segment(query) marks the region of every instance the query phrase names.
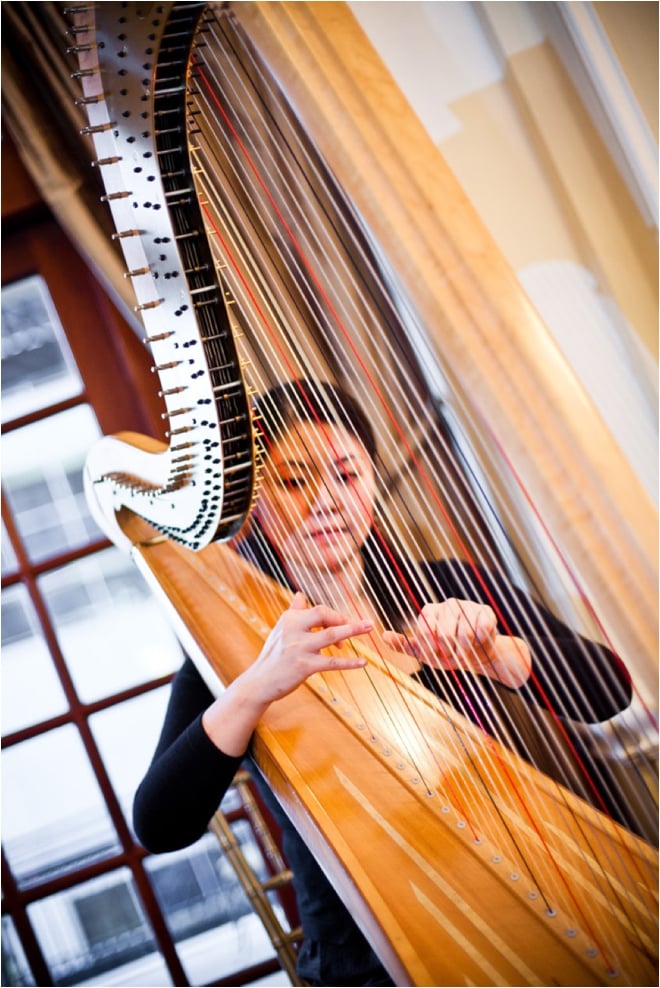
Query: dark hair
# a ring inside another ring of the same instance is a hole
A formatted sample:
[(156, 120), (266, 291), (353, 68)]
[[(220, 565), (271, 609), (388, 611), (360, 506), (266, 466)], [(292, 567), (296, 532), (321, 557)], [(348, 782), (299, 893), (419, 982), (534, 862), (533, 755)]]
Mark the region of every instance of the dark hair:
[[(285, 430), (302, 421), (342, 425), (362, 442), (371, 459), (375, 460), (377, 452), (374, 434), (370, 423), (358, 403), (340, 387), (327, 383), (316, 383), (303, 378), (277, 385), (259, 397), (254, 406), (255, 418), (260, 441), (266, 455), (270, 444)], [(374, 606), (383, 620), (391, 623), (393, 627), (401, 627), (414, 613), (413, 605), (402, 600), (400, 585), (403, 572), (419, 599), (418, 608), (424, 600), (412, 565), (393, 552), (380, 532), (372, 529), (361, 549), (365, 565), (365, 578)], [(269, 540), (254, 517), (250, 529), (240, 544), (239, 550), (249, 561), (284, 585), (294, 589), (278, 549)]]
[(258, 398), (254, 405), (255, 421), (266, 455), (270, 444), (286, 429), (301, 421), (307, 421), (323, 424), (339, 424), (355, 435), (361, 441), (372, 460), (376, 458), (376, 441), (370, 422), (355, 400), (341, 388), (327, 382), (316, 383), (307, 379), (297, 379), (275, 386)]

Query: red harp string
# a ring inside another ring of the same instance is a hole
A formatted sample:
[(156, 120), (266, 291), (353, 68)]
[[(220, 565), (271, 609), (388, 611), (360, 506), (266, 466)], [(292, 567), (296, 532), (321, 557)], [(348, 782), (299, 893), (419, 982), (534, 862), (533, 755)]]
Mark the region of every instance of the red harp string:
[[(389, 406), (372, 374), (364, 362), (344, 321), (333, 307), (332, 301), (322, 282), (322, 277), (313, 267), (310, 258), (298, 242), (276, 202), (262, 175), (219, 100), (218, 92), (210, 89), (209, 80), (202, 77), (211, 94), (210, 98), (223, 116), (235, 142), (272, 206), (272, 210), (303, 267), (307, 270), (329, 310), (345, 349), (349, 352), (373, 390), (377, 400), (396, 434), (398, 440), (406, 451), (417, 475), (423, 482), (429, 497), (442, 517), (443, 522), (453, 533), (462, 551), (462, 555), (468, 560), (475, 573), (475, 580), (479, 581), (478, 570), (473, 556), (429, 479), (424, 465), (409, 444), (407, 436), (398, 423), (396, 415)], [(298, 368), (294, 362), (286, 357), (283, 347), (278, 345), (263, 310), (257, 309), (261, 321), (278, 351), (286, 374), (290, 377), (295, 377)], [(219, 236), (219, 229), (214, 226), (214, 233)], [(210, 214), (206, 212), (211, 222)]]
[[(387, 256), (303, 129), (294, 111), (241, 25), (241, 13), (260, 6), (210, 6), (197, 32), (186, 88), (185, 111), (195, 190), (213, 252), (214, 276), (225, 295), (230, 335), (236, 339), (246, 382), (263, 411), (271, 386), (295, 381), (292, 400), (301, 418), (316, 425), (319, 445), (305, 450), (305, 470), (313, 487), (319, 457), (338, 457), (334, 433), (321, 412), (327, 380), (338, 384), (360, 403), (375, 432), (378, 448), (374, 463), (379, 495), (369, 543), (370, 596), (363, 593), (361, 566), (305, 585), (309, 598), (352, 611), (371, 606), (378, 618), (364, 670), (315, 678), (308, 688), (386, 763), (390, 757), (405, 776), (422, 817), (424, 800), (465, 830), (472, 847), (500, 846), (537, 899), (548, 917), (566, 912), (576, 918), (589, 955), (604, 958), (608, 978), (616, 976), (621, 943), (634, 944), (637, 956), (654, 951), (639, 890), (653, 888), (653, 861), (633, 838), (611, 842), (612, 819), (645, 836), (655, 828), (655, 804), (645, 796), (653, 731), (642, 697), (603, 726), (598, 705), (616, 708), (615, 686), (606, 681), (590, 684), (565, 664), (561, 644), (553, 635), (558, 611), (579, 660), (589, 663), (595, 631), (607, 642), (606, 622), (589, 622), (579, 579), (507, 461), (506, 444), (456, 377), (437, 335), (430, 336)], [(399, 668), (381, 633), (394, 629), (410, 639), (424, 622), (423, 605), (444, 595), (436, 573), (452, 574), (452, 596), (489, 601), (505, 634), (520, 626), (536, 628), (535, 650), (545, 670), (561, 669), (561, 677), (532, 675), (535, 703), (479, 676), (430, 671), (423, 686)], [(296, 589), (296, 580), (262, 534), (253, 511), (230, 547), (208, 545), (191, 568), (224, 598), (241, 585), (240, 611), (275, 620), (285, 603), (282, 588)], [(160, 483), (164, 496), (185, 487), (203, 443), (216, 444), (192, 434), (199, 424), (177, 339), (162, 364), (167, 377), (166, 395), (187, 394), (172, 411), (171, 437), (182, 435), (184, 465), (167, 481), (136, 486), (148, 499)], [(457, 286), (465, 263), (451, 237), (435, 272), (437, 290), (463, 322), (484, 319), (499, 327), (499, 315), (481, 284), (472, 286), (480, 307), (474, 314)], [(246, 558), (276, 577), (274, 582), (219, 583), (213, 565), (218, 557), (241, 573)], [(289, 427), (272, 407), (268, 430), (255, 421), (266, 476), (270, 448), (288, 435)], [(102, 42), (112, 48), (136, 14), (129, 4), (119, 26), (110, 24)], [(179, 16), (193, 24), (192, 5), (172, 5), (173, 27), (166, 40), (178, 45)], [(157, 277), (173, 278), (169, 249), (153, 259)], [(164, 53), (154, 86), (170, 92), (170, 66)], [(217, 286), (210, 277), (192, 305), (201, 313)], [(207, 321), (199, 317), (199, 341), (180, 335), (185, 348), (204, 343)], [(389, 806), (370, 813), (399, 842), (387, 819)], [(163, 543), (146, 539), (143, 554), (157, 560)], [(184, 203), (191, 192), (181, 182), (168, 194)], [(151, 224), (151, 189), (145, 184), (144, 222)], [(583, 799), (605, 812), (596, 827)], [(524, 962), (511, 977), (535, 980)], [(153, 343), (176, 333), (158, 324)], [(129, 192), (109, 196), (118, 213)], [(301, 520), (293, 508), (283, 527), (295, 527)], [(578, 724), (569, 716), (574, 702), (584, 712)], [(176, 322), (190, 306), (181, 304), (169, 317)], [(568, 846), (576, 858), (567, 870), (563, 852)], [(137, 234), (129, 218), (120, 237)], [(122, 158), (102, 155), (111, 171)], [(200, 235), (186, 224), (181, 241)], [(90, 118), (100, 119), (90, 90)], [(356, 488), (353, 509), (366, 509)], [(109, 68), (127, 76), (126, 61)], [(433, 875), (433, 855), (421, 871)], [(167, 131), (171, 117), (152, 124)], [(160, 171), (170, 167), (167, 145)], [(551, 792), (552, 824), (545, 818)], [(129, 263), (138, 278), (147, 269)]]
[[(430, 478), (425, 465), (410, 444), (407, 435), (364, 358), (344, 318), (335, 305), (337, 275), (329, 288), (326, 277), (329, 260), (324, 256), (321, 266), (300, 239), (284, 212), (290, 207), (287, 199), (282, 207), (277, 194), (282, 180), (268, 173), (264, 160), (271, 152), (258, 147), (264, 120), (269, 117), (270, 108), (264, 104), (258, 111), (258, 126), (250, 134), (248, 125), (239, 113), (234, 117), (236, 105), (252, 104), (252, 113), (257, 102), (244, 79), (221, 76), (222, 69), (200, 60), (198, 51), (194, 71), (196, 85), (207, 94), (208, 104), (219, 119), (227, 142), (236, 156), (242, 158), (244, 173), (251, 173), (253, 185), (241, 177), (237, 198), (253, 202), (253, 211), (263, 213), (265, 204), (276, 232), (273, 236), (292, 257), (291, 266), (303, 272), (302, 281), (320, 298), (328, 320), (334, 328), (317, 330), (317, 337), (325, 331), (337, 354), (347, 354), (368, 385), (373, 398), (408, 457), (410, 469), (420, 478), (428, 496), (427, 504), (432, 506), (452, 535), (473, 573), (477, 585), (483, 583), (475, 556), (467, 544)], [(231, 267), (251, 302), (253, 314), (258, 315), (259, 331), (268, 336), (272, 350), (285, 378), (293, 379), (300, 375), (322, 376), (313, 362), (284, 342), (272, 324), (278, 320), (260, 304), (247, 272), (249, 265), (242, 261), (224, 236), (216, 213), (207, 204), (205, 213), (215, 240), (222, 245), (220, 255)], [(544, 700), (595, 803), (606, 812), (610, 812), (591, 773), (598, 773), (598, 768), (586, 761), (588, 756), (581, 754), (566, 730), (551, 698), (544, 695)], [(213, 203), (213, 194), (210, 190), (211, 175), (221, 169), (226, 175), (227, 167), (209, 159), (201, 170), (207, 177), (200, 182), (207, 203)], [(297, 196), (307, 202), (320, 198), (303, 175), (296, 190)], [(420, 605), (404, 574), (399, 573), (402, 592), (420, 612)], [(255, 369), (254, 380), (258, 391), (264, 391), (272, 380)], [(519, 800), (530, 823), (534, 827), (534, 811), (520, 791)], [(506, 619), (491, 598), (503, 626), (508, 631)], [(386, 554), (388, 550), (387, 540), (376, 527)], [(473, 707), (474, 720), (481, 725), (481, 712)], [(361, 244), (357, 238), (351, 249), (359, 251)], [(324, 356), (330, 365), (333, 354), (325, 352)], [(461, 691), (460, 681), (454, 676), (456, 690)], [(255, 190), (258, 186), (261, 198), (257, 205)], [(280, 124), (272, 120), (268, 122), (278, 130)], [(543, 685), (537, 682), (537, 687), (543, 696)], [(512, 788), (516, 788), (515, 779), (509, 778)], [(470, 826), (477, 832), (479, 823)], [(240, 167), (232, 163), (229, 170)], [(258, 332), (253, 323), (251, 333)], [(240, 294), (232, 288), (234, 296)]]

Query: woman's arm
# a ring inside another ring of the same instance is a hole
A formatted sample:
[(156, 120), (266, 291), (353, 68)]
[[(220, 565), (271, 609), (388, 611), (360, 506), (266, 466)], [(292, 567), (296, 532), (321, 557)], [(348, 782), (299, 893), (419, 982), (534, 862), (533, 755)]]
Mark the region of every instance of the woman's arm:
[(530, 677), (532, 661), (528, 645), (522, 638), (499, 634), (495, 612), (491, 607), (477, 602), (451, 598), (442, 602), (429, 604), (423, 607), (412, 632), (406, 635), (386, 632), (383, 637), (387, 644), (413, 655), (423, 664), (439, 670), (460, 670), (487, 677), (512, 689), (521, 688)]
[(371, 621), (347, 621), (341, 614), (322, 605), (309, 608), (303, 595), (299, 593), (273, 629), (257, 659), (215, 700), (188, 658), (175, 678), (162, 731), (153, 759), (134, 799), (133, 815), (136, 834), (145, 847), (154, 852), (170, 851), (189, 845), (202, 836), (246, 753), (253, 731), (269, 705), (291, 692), (314, 672), (330, 669), (350, 669), (364, 666), (367, 660), (357, 655), (342, 657), (330, 656), (323, 650), (347, 638), (367, 633), (374, 627)]
[(309, 607), (303, 593), (297, 593), (288, 609), (278, 621), (255, 662), (236, 679), (205, 713), (202, 719), (204, 729), (215, 745), (230, 755), (238, 756), (245, 751), (257, 723), (271, 704), (290, 693), (314, 673), (331, 669), (348, 670), (364, 666), (367, 660), (359, 656), (329, 657), (323, 650), (348, 638), (368, 633), (374, 628), (371, 621), (347, 621), (343, 615), (324, 605)]
[(203, 711), (213, 702), (213, 696), (188, 657), (173, 680), (166, 714), (154, 755), (134, 798), (133, 809), (134, 828), (139, 841), (150, 851), (158, 854), (191, 845), (203, 835), (240, 765), (242, 758), (230, 756), (217, 748), (208, 737), (201, 724)]
[[(621, 660), (608, 648), (578, 635), (524, 592), (512, 586), (502, 589), (502, 582), (484, 570), (475, 571), (464, 566), (436, 564), (432, 570), (437, 579), (439, 593), (446, 592), (449, 598), (423, 607), (412, 636), (390, 636), (390, 644), (414, 653), (422, 664), (418, 675), (427, 686), (451, 702), (466, 689), (470, 691), (470, 677), (485, 677), (517, 691), (527, 702), (550, 710), (559, 716), (588, 723), (605, 721), (626, 708), (632, 700), (632, 681)], [(475, 600), (461, 600), (448, 595), (468, 589), (475, 594)]]

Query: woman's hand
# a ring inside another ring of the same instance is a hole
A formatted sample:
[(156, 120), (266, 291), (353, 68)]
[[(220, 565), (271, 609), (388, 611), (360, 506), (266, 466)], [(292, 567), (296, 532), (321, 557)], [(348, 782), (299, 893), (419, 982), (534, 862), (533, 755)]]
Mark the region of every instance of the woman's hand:
[(298, 592), (269, 635), (258, 657), (218, 698), (202, 715), (202, 726), (215, 745), (227, 754), (238, 757), (245, 753), (252, 734), (259, 720), (271, 703), (289, 694), (314, 673), (329, 670), (349, 670), (365, 666), (367, 660), (355, 654), (338, 656), (327, 654), (324, 650), (333, 645), (340, 645), (345, 639), (367, 634), (374, 629), (373, 621), (348, 621), (345, 616), (325, 605), (308, 606), (305, 596)]
[(356, 654), (330, 655), (323, 651), (331, 646), (340, 646), (345, 639), (369, 633), (375, 627), (372, 620), (348, 621), (345, 616), (325, 605), (308, 606), (304, 595), (297, 592), (288, 610), (284, 612), (268, 637), (256, 661), (244, 674), (250, 681), (251, 687), (264, 704), (268, 704), (288, 694), (314, 673), (329, 670), (348, 670), (366, 666), (366, 660)]
[(427, 604), (423, 608), (410, 635), (385, 632), (384, 639), (392, 647), (413, 655), (426, 665), (441, 669), (460, 669), (494, 679), (511, 688), (519, 688), (527, 681), (531, 670), (531, 655), (527, 645), (522, 639), (498, 634), (496, 615), (489, 605), (451, 598), (443, 602)]

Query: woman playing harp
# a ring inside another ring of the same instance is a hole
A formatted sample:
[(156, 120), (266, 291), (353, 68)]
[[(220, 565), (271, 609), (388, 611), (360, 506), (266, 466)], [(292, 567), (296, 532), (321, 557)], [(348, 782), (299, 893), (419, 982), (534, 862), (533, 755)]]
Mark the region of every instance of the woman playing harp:
[[(263, 486), (248, 533), (237, 546), (244, 557), (296, 593), (253, 663), (215, 700), (189, 659), (174, 680), (166, 718), (154, 757), (135, 798), (136, 834), (152, 852), (165, 852), (190, 844), (202, 835), (243, 759), (249, 756), (251, 735), (267, 709), (313, 674), (329, 669), (351, 671), (367, 664), (359, 654), (330, 655), (324, 650), (349, 638), (373, 638), (398, 654), (400, 666), (488, 732), (500, 736), (507, 721), (506, 694), (518, 695), (530, 711), (541, 710), (563, 720), (593, 723), (608, 720), (631, 703), (631, 686), (626, 670), (608, 649), (579, 637), (531, 598), (484, 570), (450, 559), (414, 567), (382, 539), (375, 520), (375, 440), (368, 420), (350, 396), (331, 386), (295, 381), (272, 389), (260, 400), (256, 415), (265, 462)], [(293, 870), (299, 910), (305, 938), (298, 957), (299, 976), (312, 985), (392, 984), (389, 976), (277, 803), (264, 793), (282, 827), (285, 853)], [(608, 786), (602, 779), (596, 782), (597, 802), (609, 809)]]

